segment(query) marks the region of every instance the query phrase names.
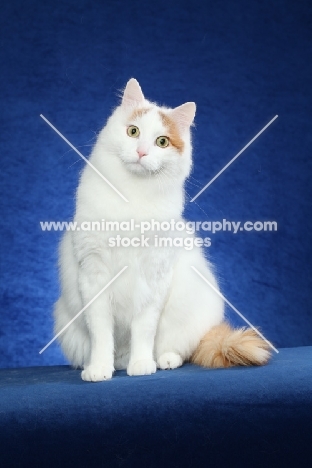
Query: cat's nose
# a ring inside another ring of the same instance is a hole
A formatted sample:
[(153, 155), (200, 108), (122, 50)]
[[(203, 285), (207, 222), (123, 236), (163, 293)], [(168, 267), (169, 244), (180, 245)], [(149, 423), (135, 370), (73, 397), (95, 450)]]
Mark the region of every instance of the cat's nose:
[(137, 155), (138, 153), (139, 158), (141, 158), (145, 156), (147, 156), (147, 154), (148, 154), (146, 149), (142, 148), (138, 148), (137, 151)]

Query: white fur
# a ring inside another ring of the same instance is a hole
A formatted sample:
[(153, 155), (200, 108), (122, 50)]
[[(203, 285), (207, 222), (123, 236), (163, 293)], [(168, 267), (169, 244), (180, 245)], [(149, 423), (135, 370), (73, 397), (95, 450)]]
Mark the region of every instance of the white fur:
[[(192, 264), (217, 288), (217, 284), (211, 268), (201, 249), (186, 250), (182, 248), (160, 248), (153, 246), (153, 236), (150, 247), (108, 247), (108, 238), (119, 233), (80, 231), (66, 232), (60, 245), (60, 270), (62, 293), (55, 306), (55, 332), (61, 330), (125, 265), (129, 266), (124, 273), (85, 310), (59, 337), (64, 353), (74, 366), (83, 368), (82, 379), (89, 381), (98, 381), (111, 378), (115, 369), (127, 368), (128, 375), (154, 374), (157, 365), (161, 369), (178, 367), (189, 358), (203, 336), (209, 329), (223, 320), (223, 301), (191, 268)], [(172, 145), (160, 149), (155, 143), (156, 138), (168, 134), (159, 115), (159, 107), (145, 100), (138, 83), (133, 79), (128, 82), (124, 93), (122, 103), (113, 113), (99, 136), (90, 158), (93, 165), (128, 199), (128, 204), (102, 180), (95, 171), (87, 165), (83, 171), (77, 192), (75, 220), (79, 223), (86, 221), (116, 220), (123, 221), (133, 219), (137, 222), (149, 220), (180, 220), (184, 204), (183, 184), (191, 169), (191, 145), (190, 128), (195, 112), (195, 106), (192, 102), (173, 110), (164, 108), (160, 109), (174, 118), (184, 142), (184, 149), (181, 155)], [(128, 121), (134, 109), (150, 107), (149, 112), (133, 121)], [(137, 125), (141, 135), (137, 138), (128, 137), (127, 130), (128, 125)], [(137, 149), (143, 145), (148, 155), (139, 159)], [(119, 232), (125, 236), (138, 236), (137, 232)]]

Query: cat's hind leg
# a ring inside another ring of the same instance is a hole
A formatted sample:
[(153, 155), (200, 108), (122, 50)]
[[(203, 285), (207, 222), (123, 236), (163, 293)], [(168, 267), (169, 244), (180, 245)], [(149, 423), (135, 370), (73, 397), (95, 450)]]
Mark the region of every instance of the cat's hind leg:
[(177, 353), (173, 352), (166, 352), (162, 354), (157, 358), (157, 367), (164, 370), (167, 369), (174, 369), (179, 367), (183, 365), (183, 360), (181, 356)]
[(217, 287), (216, 281), (204, 258), (200, 255), (199, 251), (182, 252), (175, 268), (171, 284), (169, 297), (161, 314), (155, 340), (155, 354), (158, 367), (162, 369), (173, 369), (182, 365), (184, 361), (189, 361), (203, 336), (210, 329), (221, 322), (223, 318), (223, 299), (205, 284), (191, 268), (192, 262), (203, 273), (210, 283)]
[[(55, 325), (54, 328), (55, 335), (62, 331), (62, 333), (58, 336), (58, 340), (66, 357), (75, 368), (83, 368), (85, 362), (89, 360), (90, 354), (90, 337), (82, 316), (77, 317), (73, 322), (68, 325), (73, 317), (69, 312), (66, 306), (64, 298), (61, 296), (55, 305), (54, 310)], [(77, 312), (79, 312), (79, 306)]]

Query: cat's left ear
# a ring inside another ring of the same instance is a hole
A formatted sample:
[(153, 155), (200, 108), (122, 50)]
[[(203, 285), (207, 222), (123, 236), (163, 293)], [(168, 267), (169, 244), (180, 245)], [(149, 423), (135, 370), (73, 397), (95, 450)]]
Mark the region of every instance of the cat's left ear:
[(188, 102), (172, 110), (170, 114), (171, 118), (175, 121), (178, 126), (182, 131), (190, 127), (194, 119), (196, 111), (196, 104), (193, 102)]
[(126, 85), (122, 99), (122, 105), (124, 106), (131, 107), (135, 107), (140, 105), (143, 104), (145, 99), (140, 86), (137, 80), (133, 78), (131, 78)]

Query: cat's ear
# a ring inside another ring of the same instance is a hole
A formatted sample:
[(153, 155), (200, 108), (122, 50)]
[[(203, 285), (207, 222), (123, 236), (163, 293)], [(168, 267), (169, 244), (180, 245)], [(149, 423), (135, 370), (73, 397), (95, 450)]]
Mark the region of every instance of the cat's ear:
[(171, 118), (175, 121), (178, 126), (182, 131), (190, 127), (194, 119), (196, 111), (196, 104), (193, 102), (188, 102), (172, 110), (170, 114)]
[(122, 99), (122, 105), (124, 106), (131, 107), (135, 107), (140, 105), (143, 104), (143, 103), (145, 99), (140, 86), (137, 80), (133, 78), (131, 78), (126, 85)]

